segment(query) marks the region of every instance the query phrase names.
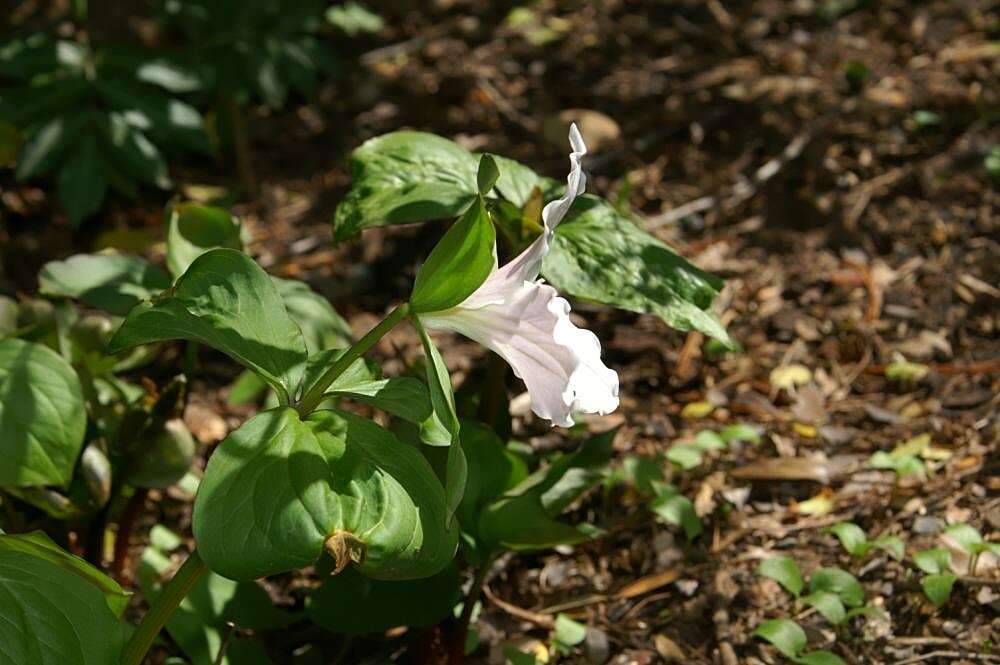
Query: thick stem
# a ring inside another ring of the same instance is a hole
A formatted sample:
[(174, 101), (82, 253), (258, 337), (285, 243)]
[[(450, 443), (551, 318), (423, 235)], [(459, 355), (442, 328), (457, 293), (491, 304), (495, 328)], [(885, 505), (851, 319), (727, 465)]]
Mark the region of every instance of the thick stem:
[(252, 199), (257, 197), (257, 183), (253, 163), (252, 149), (246, 125), (246, 121), (242, 107), (230, 96), (225, 101), (226, 108), (230, 116), (233, 141), (233, 146), (236, 162), (237, 172), (246, 196)]
[(492, 428), (496, 429), (504, 394), (507, 372), (507, 364), (497, 353), (491, 353), (484, 381), (483, 389), (480, 395), (479, 414), (480, 419)]
[(465, 646), (471, 619), (474, 608), (482, 593), (483, 586), (495, 560), (496, 556), (490, 556), (478, 569), (464, 601), (462, 612), (458, 619), (455, 631), (451, 641), (448, 665), (462, 665), (465, 659)]
[(124, 648), (121, 661), (122, 665), (140, 665), (157, 635), (198, 580), (208, 569), (195, 549), (165, 586), (148, 611)]
[(409, 312), (409, 303), (404, 303), (392, 311), (377, 325), (335, 361), (313, 386), (297, 405), (297, 410), (301, 416), (305, 416), (316, 409), (330, 385), (352, 364), (366, 353), (388, 332), (406, 318)]

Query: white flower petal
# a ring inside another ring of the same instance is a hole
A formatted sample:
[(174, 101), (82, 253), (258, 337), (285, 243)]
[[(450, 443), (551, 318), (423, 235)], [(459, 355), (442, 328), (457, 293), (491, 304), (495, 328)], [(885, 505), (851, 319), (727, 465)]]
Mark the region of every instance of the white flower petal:
[[(428, 327), (456, 332), (476, 341), (503, 357), (527, 386), (535, 414), (560, 426), (573, 425), (572, 412), (607, 414), (618, 407), (618, 376), (601, 361), (599, 340), (592, 332), (576, 327), (569, 318), (570, 306), (551, 286), (538, 282), (522, 282), (518, 288), (507, 291), (502, 300), (482, 304), (475, 308), (467, 308), (464, 303), (450, 310), (421, 316), (421, 321)], [(498, 273), (494, 273), (481, 288), (493, 291)]]
[(575, 123), (570, 126), (569, 138), (573, 152), (570, 155), (571, 170), (567, 178), (567, 188), (563, 196), (547, 204), (541, 213), (544, 226), (543, 233), (523, 252), (500, 269), (512, 283), (535, 280), (539, 274), (543, 260), (548, 251), (553, 232), (566, 215), (578, 195), (584, 192), (586, 185), (586, 177), (582, 169), (582, 157), (587, 154), (587, 149)]

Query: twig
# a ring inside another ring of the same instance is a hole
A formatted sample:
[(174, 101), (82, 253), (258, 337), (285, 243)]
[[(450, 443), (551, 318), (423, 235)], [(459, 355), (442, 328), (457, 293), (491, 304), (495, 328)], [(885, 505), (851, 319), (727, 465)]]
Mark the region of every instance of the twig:
[(913, 657), (897, 662), (897, 665), (906, 665), (938, 658), (942, 658), (957, 659), (961, 658), (991, 662), (1000, 662), (1000, 656), (995, 656), (987, 654), (981, 654), (970, 652), (963, 652), (955, 650), (939, 650)]
[(127, 570), (130, 540), (136, 522), (144, 507), (148, 492), (147, 488), (135, 488), (134, 493), (125, 505), (119, 518), (115, 540), (113, 561), (109, 572), (114, 579), (127, 586), (131, 586), (131, 572)]
[(225, 625), (225, 630), (216, 657), (214, 661), (214, 665), (222, 665), (225, 659), (226, 652), (227, 652), (230, 640), (237, 626), (231, 621), (227, 621)]
[(492, 603), (504, 611), (513, 616), (537, 625), (546, 629), (552, 629), (555, 624), (555, 620), (550, 616), (530, 611), (512, 604), (500, 598), (493, 594), (488, 585), (483, 585), (483, 595)]

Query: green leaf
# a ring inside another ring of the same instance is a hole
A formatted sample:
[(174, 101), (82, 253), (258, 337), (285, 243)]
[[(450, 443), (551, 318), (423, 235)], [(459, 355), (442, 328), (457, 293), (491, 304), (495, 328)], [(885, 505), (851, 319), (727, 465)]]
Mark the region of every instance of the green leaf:
[(564, 614), (561, 613), (557, 615), (555, 622), (552, 635), (553, 645), (558, 652), (565, 654), (571, 652), (573, 647), (582, 643), (586, 637), (586, 625), (573, 620)]
[(736, 441), (745, 442), (756, 444), (761, 442), (761, 434), (755, 427), (745, 424), (737, 424), (728, 426), (721, 431), (720, 435), (727, 444), (731, 444)]
[(616, 430), (611, 430), (588, 439), (575, 452), (558, 458), (546, 467), (536, 471), (482, 510), (479, 518), (478, 529), (481, 538), (485, 544), (519, 550), (543, 549), (561, 544), (574, 544), (590, 537), (580, 529), (558, 522), (555, 518), (585, 491), (597, 484), (606, 477)]
[(814, 608), (830, 623), (835, 626), (840, 624), (846, 620), (847, 614), (844, 605), (837, 594), (826, 591), (816, 591), (802, 598), (805, 604)]
[(903, 559), (905, 552), (905, 547), (903, 541), (897, 536), (882, 536), (871, 543), (873, 547), (881, 549), (890, 555), (894, 559), (898, 561)]
[(526, 465), (518, 458), (508, 453), (498, 435), (486, 425), (473, 421), (461, 421), (460, 438), (468, 465), (468, 473), (463, 497), (457, 514), (464, 531), (468, 532), (478, 539), (478, 518), (484, 508), (490, 503), (523, 480), (527, 475)]
[(948, 571), (950, 566), (950, 555), (947, 549), (943, 548), (935, 548), (918, 552), (913, 555), (914, 562), (922, 571), (932, 574), (938, 574)]
[(719, 279), (695, 268), (660, 241), (637, 227), (610, 204), (596, 197), (585, 195), (577, 198), (566, 219), (557, 227), (550, 251), (543, 262), (542, 275), (559, 290), (572, 296), (635, 312), (653, 314), (678, 330), (697, 330), (728, 344), (732, 344), (724, 328), (709, 308), (723, 286)]
[(975, 528), (968, 524), (962, 523), (949, 526), (945, 529), (944, 534), (950, 537), (961, 549), (970, 554), (974, 554), (982, 550), (979, 546), (983, 543), (983, 539), (980, 533)]
[(105, 79), (97, 81), (96, 88), (101, 98), (112, 108), (121, 113), (124, 119), (134, 128), (149, 135), (160, 144), (204, 154), (211, 153), (211, 147), (204, 130), (202, 117), (195, 108), (152, 87), (126, 81)]
[(322, 575), (322, 586), (309, 593), (306, 602), (306, 612), (313, 622), (337, 634), (350, 635), (365, 635), (382, 634), (394, 627), (428, 628), (436, 625), (451, 614), (454, 607), (461, 599), (461, 583), (457, 566), (452, 563), (433, 576), (413, 580), (391, 581), (371, 579), (350, 568), (334, 576)]
[(644, 494), (655, 494), (663, 483), (664, 479), (663, 471), (661, 467), (661, 460), (631, 455), (624, 459), (619, 473), (613, 476), (613, 480), (623, 480), (631, 484), (640, 492)]
[(670, 485), (658, 493), (650, 504), (650, 509), (668, 523), (679, 525), (684, 529), (686, 537), (690, 541), (702, 533), (702, 527), (692, 502)]
[(73, 226), (78, 226), (81, 221), (91, 216), (99, 210), (104, 200), (107, 188), (104, 162), (100, 155), (96, 140), (92, 135), (86, 135), (61, 167), (58, 175), (57, 188), (58, 194)]
[(830, 527), (828, 531), (834, 534), (838, 539), (846, 551), (853, 556), (862, 556), (867, 553), (871, 546), (868, 542), (865, 532), (859, 527), (853, 523), (841, 522)]
[(140, 131), (129, 124), (123, 114), (113, 112), (99, 117), (98, 125), (100, 136), (105, 143), (108, 157), (114, 165), (131, 179), (162, 189), (169, 189), (171, 182), (166, 163), (159, 149)]
[(478, 192), (481, 197), (485, 197), (495, 185), (500, 175), (500, 172), (496, 162), (492, 156), (488, 154), (483, 154), (480, 158), (477, 174), (477, 184)]
[[(55, 546), (42, 540), (36, 533), (25, 536), (0, 536), (0, 617), (0, 653), (5, 664), (70, 663), (82, 665), (118, 665), (124, 637), (123, 627), (109, 605), (105, 590), (113, 583), (83, 561), (64, 553), (59, 554)], [(11, 539), (21, 539), (11, 547)]]
[(416, 314), (443, 311), (461, 303), (483, 283), (496, 266), (496, 241), (495, 230), (486, 210), (484, 202), (480, 197), (444, 235), (432, 251), (417, 273), (410, 301), (411, 310)]
[(3, 535), (0, 530), (0, 552), (22, 552), (50, 563), (77, 576), (100, 591), (104, 596), (107, 607), (117, 617), (121, 617), (127, 607), (130, 594), (125, 592), (118, 583), (105, 575), (86, 561), (65, 551), (55, 544), (44, 532), (38, 531), (22, 534)]
[(324, 296), (314, 291), (306, 283), (296, 280), (271, 277), (280, 294), (289, 315), (301, 330), (310, 353), (317, 353), (323, 350), (349, 347), (353, 342), (353, 336), (349, 325)]
[(855, 577), (846, 571), (836, 568), (820, 568), (812, 573), (809, 583), (810, 592), (827, 591), (838, 596), (847, 607), (856, 607), (864, 604), (864, 591)]
[(181, 203), (168, 207), (166, 238), (168, 268), (175, 279), (185, 273), (193, 261), (206, 252), (215, 248), (226, 248), (242, 250), (243, 246), (239, 221), (223, 209), (194, 203)]
[(80, 139), (82, 131), (88, 116), (82, 113), (74, 113), (70, 115), (57, 117), (47, 122), (30, 135), (23, 147), (16, 172), (17, 179), (25, 179), (48, 173), (58, 164), (67, 149)]
[(791, 557), (783, 555), (778, 555), (762, 560), (758, 568), (758, 574), (775, 580), (796, 597), (799, 596), (804, 586), (803, 578), (799, 567)]
[(105, 310), (112, 314), (123, 316), (137, 303), (158, 294), (170, 286), (170, 279), (163, 271), (138, 256), (115, 254), (78, 254), (61, 261), (53, 261), (46, 264), (39, 273), (39, 291), (45, 295), (74, 298), (91, 307)]
[(503, 650), (504, 658), (512, 665), (539, 665), (539, 662), (534, 655), (528, 654), (521, 651), (510, 645), (504, 645)]
[(286, 404), (297, 394), (306, 358), (306, 348), (301, 332), (288, 315), (277, 289), (264, 271), (251, 259), (241, 252), (230, 249), (214, 249), (197, 258), (186, 272), (169, 291), (132, 309), (109, 345), (109, 352), (114, 353), (140, 344), (173, 339), (198, 341), (226, 353), (245, 366), (257, 372), (275, 388)]
[(387, 134), (367, 141), (352, 154), (353, 186), (337, 210), (334, 222), (334, 236), (336, 241), (347, 239), (363, 229), (375, 226), (416, 222), (454, 217), (466, 209), (477, 195), (477, 160), (472, 154), (454, 142), (428, 133), (403, 131)]
[(767, 641), (777, 648), (786, 657), (793, 659), (806, 647), (807, 639), (804, 630), (795, 622), (789, 619), (780, 618), (766, 621), (759, 625), (754, 632), (754, 635)]
[[(255, 582), (236, 582), (210, 572), (202, 575), (167, 622), (165, 629), (194, 665), (215, 665), (225, 636), (230, 632), (227, 622), (231, 622), (243, 630), (277, 629), (294, 620), (294, 616), (277, 608), (264, 589)], [(176, 535), (166, 532), (174, 537), (174, 542), (165, 542), (166, 547), (150, 546), (143, 551), (138, 573), (140, 588), (148, 602), (154, 603), (162, 591), (162, 581), (170, 576), (176, 567), (169, 557), (169, 551), (179, 546), (180, 540)], [(267, 665), (271, 663), (262, 645), (237, 633), (231, 635), (221, 665)], [(165, 540), (162, 530), (158, 540)]]
[(694, 446), (700, 450), (705, 452), (713, 450), (723, 449), (727, 446), (725, 440), (717, 433), (711, 430), (702, 430), (697, 433), (695, 440)]
[(539, 176), (531, 169), (513, 160), (492, 154), (501, 174), (495, 185), (497, 191), (508, 201), (520, 208), (527, 203), (536, 187), (555, 198), (563, 193), (558, 187), (566, 185), (554, 180), (544, 179)]
[(692, 445), (682, 444), (677, 444), (669, 448), (666, 453), (667, 459), (682, 470), (689, 470), (695, 468), (701, 464), (702, 460), (702, 451), (698, 448)]
[(927, 598), (937, 607), (943, 606), (948, 600), (957, 577), (951, 573), (941, 573), (928, 575), (921, 579), (921, 585)]
[(86, 417), (80, 382), (71, 366), (59, 355), (45, 346), (13, 338), (0, 340), (0, 460), (0, 486), (22, 487), (52, 485), (66, 487), (69, 483), (84, 441)]
[(195, 505), (193, 525), (199, 552), (212, 570), (232, 579), (251, 579), (307, 566), (318, 559), (329, 536), (336, 532), (350, 533), (364, 544), (365, 556), (359, 567), (362, 574), (379, 579), (409, 579), (433, 575), (451, 560), (457, 543), (457, 530), (447, 528), (445, 492), (426, 460), (413, 448), (405, 445), (389, 432), (363, 418), (344, 412), (316, 411), (303, 422), (293, 409), (280, 408), (259, 413), (223, 441), (211, 457)]
[(822, 650), (817, 650), (798, 657), (792, 660), (801, 665), (844, 665), (844, 661), (838, 656), (828, 651)]
[(334, 5), (326, 10), (325, 17), (327, 21), (349, 36), (354, 37), (363, 33), (374, 33), (379, 31), (383, 28), (385, 23), (381, 16), (373, 12), (363, 4), (351, 0), (342, 4)]

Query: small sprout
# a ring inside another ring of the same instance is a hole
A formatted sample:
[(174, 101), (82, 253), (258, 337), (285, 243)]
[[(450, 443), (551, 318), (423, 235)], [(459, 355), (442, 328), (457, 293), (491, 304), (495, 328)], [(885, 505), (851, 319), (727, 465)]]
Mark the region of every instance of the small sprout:
[(863, 63), (851, 60), (845, 63), (844, 72), (845, 78), (850, 88), (855, 91), (860, 90), (863, 86), (870, 74), (870, 70)]
[(552, 647), (553, 651), (565, 655), (571, 653), (574, 647), (582, 643), (586, 637), (586, 625), (573, 620), (564, 614), (559, 613), (556, 618), (552, 636)]
[(807, 644), (807, 639), (804, 630), (794, 621), (784, 618), (779, 618), (766, 621), (759, 625), (753, 634), (770, 643), (780, 652), (794, 662), (803, 665), (843, 665), (843, 661), (837, 656), (831, 652), (820, 650), (802, 654)]
[(726, 443), (722, 437), (717, 433), (711, 430), (702, 430), (697, 433), (694, 444), (695, 447), (703, 451), (708, 451), (722, 449), (726, 448)]
[(762, 560), (757, 571), (759, 575), (775, 580), (791, 594), (798, 597), (804, 586), (804, 582), (800, 569), (791, 557), (784, 555), (778, 555)]
[(954, 584), (957, 578), (950, 570), (950, 555), (947, 549), (941, 548), (935, 548), (915, 553), (913, 557), (914, 562), (921, 571), (928, 573), (920, 580), (925, 596), (937, 607), (941, 607), (947, 602)]
[(809, 582), (809, 589), (811, 593), (818, 591), (825, 591), (835, 594), (843, 604), (849, 607), (858, 607), (864, 604), (864, 591), (855, 577), (846, 571), (838, 568), (820, 568), (811, 575)]
[(804, 385), (810, 382), (812, 378), (812, 373), (806, 366), (799, 364), (792, 364), (779, 367), (771, 371), (769, 378), (771, 386), (775, 390), (782, 390), (789, 391), (798, 386)]
[(993, 147), (984, 159), (984, 168), (989, 176), (994, 179), (1000, 180), (1000, 145), (993, 146)]
[(805, 604), (815, 609), (831, 624), (836, 626), (844, 622), (847, 618), (847, 611), (839, 597), (834, 593), (826, 591), (816, 591), (806, 596), (802, 599)]
[(731, 444), (735, 442), (745, 442), (758, 444), (762, 441), (760, 432), (752, 426), (745, 424), (734, 424), (726, 427), (719, 433), (721, 437), (727, 444)]
[(869, 467), (876, 469), (885, 469), (892, 470), (900, 477), (906, 477), (912, 475), (920, 475), (925, 471), (925, 467), (921, 460), (914, 456), (909, 456), (897, 457), (883, 451), (880, 451), (873, 454), (869, 461)]
[(944, 573), (942, 574), (933, 574), (925, 576), (921, 581), (921, 585), (925, 595), (936, 607), (940, 607), (947, 603), (957, 577), (951, 573)]
[(702, 419), (711, 414), (714, 409), (714, 405), (710, 402), (706, 401), (697, 401), (685, 405), (680, 414), (682, 418), (689, 420), (695, 420)]
[(873, 549), (881, 549), (897, 560), (902, 560), (904, 552), (904, 545), (901, 539), (896, 536), (884, 536), (872, 541), (868, 540), (863, 530), (853, 523), (841, 522), (827, 529), (828, 532), (834, 534), (848, 553), (853, 556), (863, 556)]
[(685, 444), (677, 444), (668, 449), (666, 453), (667, 459), (682, 470), (690, 470), (700, 465), (702, 461), (702, 450), (693, 445)]
[(907, 361), (901, 356), (885, 368), (885, 375), (887, 379), (894, 381), (904, 386), (913, 386), (927, 376), (931, 369), (926, 365)]
[(650, 508), (655, 514), (668, 523), (681, 526), (685, 532), (686, 537), (690, 541), (702, 533), (701, 523), (691, 500), (681, 494), (672, 486), (666, 485), (650, 504)]
[(932, 111), (921, 109), (915, 111), (911, 114), (910, 119), (914, 126), (918, 129), (922, 129), (942, 124), (942, 119), (940, 115)]

